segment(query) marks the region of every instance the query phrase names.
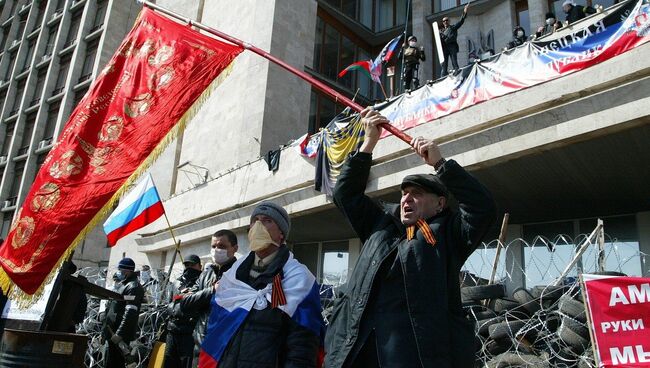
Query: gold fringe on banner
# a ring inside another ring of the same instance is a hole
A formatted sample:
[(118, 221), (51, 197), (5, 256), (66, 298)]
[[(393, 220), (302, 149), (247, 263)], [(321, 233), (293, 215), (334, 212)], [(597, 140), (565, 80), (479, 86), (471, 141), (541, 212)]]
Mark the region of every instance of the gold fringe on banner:
[(113, 205), (118, 201), (163, 152), (168, 145), (184, 131), (187, 125), (196, 115), (203, 105), (209, 98), (214, 90), (225, 80), (232, 71), (234, 59), (210, 84), (195, 101), (163, 139), (159, 143), (150, 154), (115, 193), (111, 198), (97, 213), (77, 236), (60, 258), (44, 281), (33, 295), (28, 294), (24, 292), (14, 284), (2, 267), (0, 267), (0, 287), (12, 302), (21, 309), (28, 308), (41, 298), (44, 290), (45, 285), (51, 282), (56, 275), (63, 261), (67, 259), (74, 250), (90, 231), (96, 227), (113, 209)]

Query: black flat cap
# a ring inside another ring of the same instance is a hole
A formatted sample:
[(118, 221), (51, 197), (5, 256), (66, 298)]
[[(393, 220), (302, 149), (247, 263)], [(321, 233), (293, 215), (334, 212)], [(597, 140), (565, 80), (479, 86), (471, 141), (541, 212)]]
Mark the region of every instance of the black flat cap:
[(409, 175), (404, 178), (401, 185), (401, 189), (403, 189), (409, 185), (414, 185), (418, 186), (431, 193), (435, 194), (439, 196), (448, 197), (448, 191), (446, 187), (438, 177), (432, 174), (415, 174), (413, 175)]
[(191, 263), (192, 264), (199, 264), (201, 263), (200, 259), (197, 255), (193, 254), (189, 255), (184, 258), (183, 264)]

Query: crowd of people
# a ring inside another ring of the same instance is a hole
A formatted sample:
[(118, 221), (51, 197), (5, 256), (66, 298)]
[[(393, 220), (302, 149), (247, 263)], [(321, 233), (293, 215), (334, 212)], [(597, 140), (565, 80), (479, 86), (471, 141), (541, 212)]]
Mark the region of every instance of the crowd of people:
[[(538, 26), (534, 33), (527, 35), (525, 29), (518, 25), (513, 29), (512, 38), (503, 48), (504, 51), (517, 47), (528, 41), (533, 41), (551, 34), (596, 12), (603, 7), (596, 5), (595, 7), (579, 5), (572, 0), (565, 0), (561, 6), (565, 15), (565, 21), (560, 20), (553, 12), (546, 12), (544, 24)], [(460, 20), (452, 24), (448, 16), (443, 17), (439, 32), (441, 47), (443, 54), (441, 70), (439, 77), (443, 78), (449, 74), (458, 71), (459, 67), (457, 55), (460, 49), (457, 39), (459, 30), (465, 22), (469, 7), (469, 3), (464, 6)], [(409, 90), (419, 87), (419, 63), (425, 60), (425, 54), (424, 47), (418, 45), (416, 36), (410, 35), (403, 46), (400, 56), (403, 56), (404, 64), (402, 79), (404, 90)], [(492, 55), (495, 50), (489, 50)]]
[[(191, 254), (183, 258), (184, 272), (176, 281), (175, 293), (167, 309), (164, 367), (193, 367), (197, 364), (224, 367), (470, 367), (474, 360), (473, 327), (463, 316), (458, 279), (461, 266), (478, 245), (496, 216), (496, 206), (489, 191), (455, 161), (444, 159), (433, 140), (417, 137), (412, 142), (413, 151), (435, 172), (405, 176), (401, 184), (400, 204), (379, 204), (364, 194), (375, 148), (381, 134), (381, 125), (389, 121), (372, 108), (360, 112), (366, 138), (359, 150), (350, 155), (341, 171), (334, 193), (334, 202), (364, 243), (355, 267), (335, 304), (326, 328), (319, 299), (312, 297), (315, 278), (307, 268), (294, 258), (286, 242), (291, 229), (291, 218), (283, 207), (274, 202), (262, 201), (252, 211), (248, 236), (250, 253), (237, 259), (238, 239), (231, 230), (218, 230), (211, 238), (211, 264), (203, 267), (199, 255)], [(143, 284), (151, 283), (149, 267), (142, 267), (138, 281), (134, 260), (124, 257), (118, 264), (115, 289), (124, 297), (124, 301), (111, 301), (106, 315), (105, 336), (108, 343), (107, 367), (125, 367), (123, 352), (126, 345), (135, 338), (138, 314), (145, 296)], [(460, 204), (455, 212), (449, 206), (450, 194)]]

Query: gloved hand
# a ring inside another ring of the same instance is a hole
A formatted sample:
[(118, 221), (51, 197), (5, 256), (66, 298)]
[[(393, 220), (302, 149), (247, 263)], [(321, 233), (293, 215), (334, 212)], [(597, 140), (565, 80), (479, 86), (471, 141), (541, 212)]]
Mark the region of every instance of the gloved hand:
[(118, 345), (119, 345), (119, 343), (123, 341), (123, 339), (120, 335), (116, 334), (113, 334), (110, 339), (113, 344)]

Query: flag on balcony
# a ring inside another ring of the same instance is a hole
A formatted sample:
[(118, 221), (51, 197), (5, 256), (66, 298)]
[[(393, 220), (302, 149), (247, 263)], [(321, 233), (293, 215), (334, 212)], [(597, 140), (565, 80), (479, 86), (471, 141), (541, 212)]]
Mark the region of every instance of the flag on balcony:
[(347, 67), (340, 72), (337, 76), (340, 78), (346, 75), (348, 71), (357, 70), (361, 71), (375, 82), (380, 83), (380, 79), (382, 72), (381, 64), (375, 65), (372, 61), (369, 60), (365, 61), (359, 61), (352, 64)]
[(383, 70), (383, 64), (389, 61), (394, 54), (396, 49), (399, 45), (402, 35), (399, 35), (386, 44), (378, 56), (372, 61), (368, 60), (355, 62), (344, 69), (337, 75), (340, 78), (347, 74), (348, 71), (355, 70), (359, 70), (376, 82), (381, 83), (380, 77), (381, 77)]
[(345, 161), (350, 153), (360, 148), (363, 142), (365, 131), (358, 114), (350, 115), (348, 108), (332, 120), (322, 131), (321, 145), (318, 149), (315, 182), (315, 189), (329, 196), (332, 196), (336, 180)]
[(33, 295), (39, 292), (55, 267), (68, 256), (90, 230), (99, 224), (128, 186), (138, 178), (193, 116), (212, 90), (225, 77), (234, 58), (242, 51), (240, 47), (221, 42), (196, 31), (189, 26), (177, 23), (145, 7), (137, 19), (133, 28), (70, 116), (56, 143), (48, 155), (12, 225), (4, 245), (0, 250), (0, 286), (5, 293), (10, 290), (10, 299), (30, 303)]
[(378, 65), (383, 63), (387, 63), (392, 57), (395, 53), (395, 50), (399, 47), (403, 34), (399, 35), (387, 43), (381, 51), (380, 53), (374, 61), (374, 64)]
[(119, 239), (153, 222), (165, 213), (161, 199), (153, 181), (151, 174), (147, 174), (145, 178), (123, 198), (120, 201), (118, 206), (103, 224), (103, 227), (108, 239), (110, 246), (114, 246)]

